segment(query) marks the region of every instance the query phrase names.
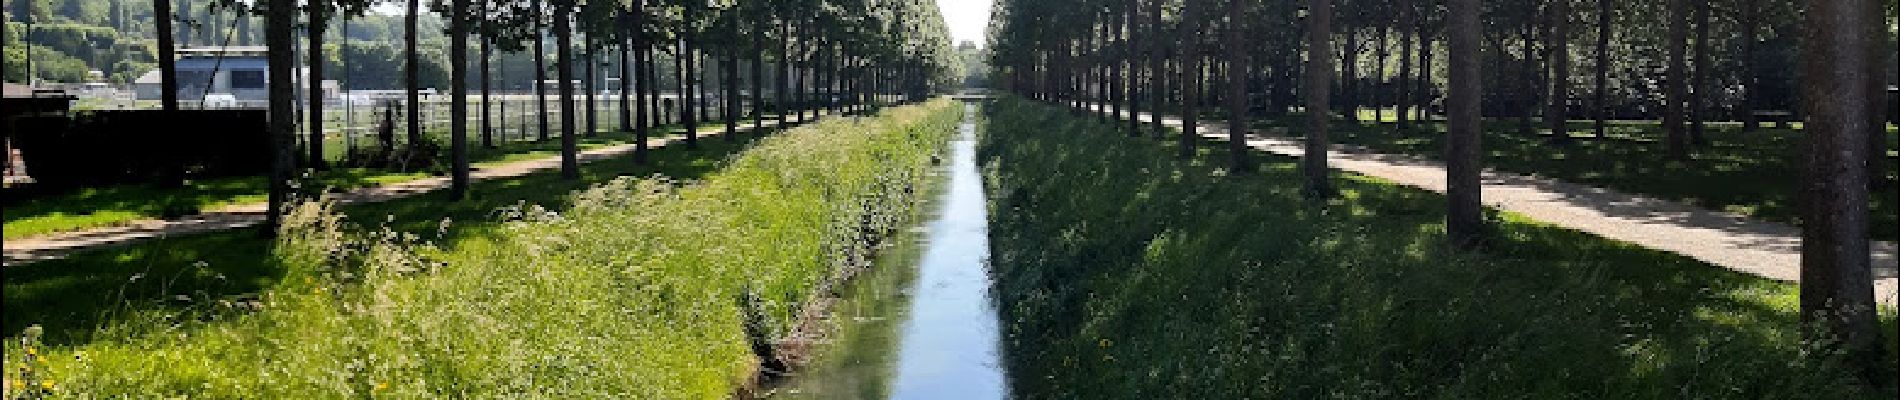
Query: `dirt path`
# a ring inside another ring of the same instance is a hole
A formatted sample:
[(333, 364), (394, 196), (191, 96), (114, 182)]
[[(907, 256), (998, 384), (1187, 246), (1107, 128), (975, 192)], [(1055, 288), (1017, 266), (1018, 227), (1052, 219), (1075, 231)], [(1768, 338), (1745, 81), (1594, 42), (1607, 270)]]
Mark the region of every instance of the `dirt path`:
[[(13, 266), (42, 260), (59, 258), (72, 253), (93, 248), (125, 245), (151, 239), (216, 231), (252, 226), (264, 222), (267, 204), (259, 202), (222, 207), (199, 214), (166, 220), (149, 219), (132, 221), (124, 225), (58, 233), (42, 236), (4, 241), (4, 266)], [(338, 202), (346, 204), (379, 202), (402, 198), (450, 187), (450, 177), (441, 176), (357, 189), (332, 195)], [(560, 165), (560, 156), (471, 168), (471, 179), (476, 181), (518, 177), (540, 171), (558, 169)], [(636, 145), (629, 143), (598, 148), (579, 152), (578, 159), (583, 163), (623, 156), (633, 152)], [(680, 138), (648, 139), (649, 148), (656, 149), (684, 139)], [(701, 129), (700, 139), (723, 135), (723, 127)], [(776, 121), (766, 120), (762, 125), (768, 128), (777, 126)], [(750, 123), (741, 125), (739, 132), (751, 132)]]
[[(1483, 175), (1483, 201), (1491, 207), (1524, 215), (1535, 220), (1649, 248), (1680, 254), (1722, 267), (1767, 278), (1791, 282), (1800, 281), (1800, 229), (1787, 224), (1759, 220), (1725, 212), (1708, 210), (1673, 201), (1521, 174), (1486, 169)], [(1330, 167), (1441, 193), (1446, 190), (1444, 166), (1440, 162), (1417, 156), (1376, 153), (1360, 148), (1335, 145), (1328, 153)], [(1871, 253), (1875, 270), (1875, 297), (1881, 304), (1894, 305), (1900, 298), (1896, 293), (1900, 278), (1896, 278), (1896, 243), (1887, 241), (1873, 241)], [(1300, 140), (1249, 135), (1248, 146), (1275, 154), (1297, 157), (1304, 155)], [(1198, 128), (1202, 136), (1224, 142), (1227, 134), (1221, 123), (1209, 123)], [(1179, 128), (1182, 122), (1176, 117), (1163, 117), (1163, 124)], [(1153, 121), (1148, 114), (1141, 114), (1144, 121)]]

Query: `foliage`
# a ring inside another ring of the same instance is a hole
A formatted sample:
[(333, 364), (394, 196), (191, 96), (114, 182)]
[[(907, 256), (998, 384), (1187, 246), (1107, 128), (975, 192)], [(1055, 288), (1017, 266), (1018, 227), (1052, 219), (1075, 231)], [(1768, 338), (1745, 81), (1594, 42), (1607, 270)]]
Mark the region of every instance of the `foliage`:
[[(862, 250), (865, 231), (886, 229), (916, 201), (911, 186), (926, 178), (930, 160), (947, 139), (959, 112), (944, 100), (923, 105), (889, 109), (876, 118), (831, 119), (769, 138), (699, 183), (626, 178), (573, 194), (573, 207), (562, 213), (527, 204), (503, 211), (506, 223), (492, 234), (443, 247), (395, 233), (359, 233), (321, 201), (295, 208), (273, 253), (287, 267), (286, 283), (258, 298), (255, 312), (228, 311), (201, 321), (137, 323), (102, 334), (102, 340), (71, 348), (12, 346), (6, 352), (9, 361), (45, 353), (46, 364), (34, 368), (35, 379), (57, 382), (56, 396), (197, 395), (216, 397), (423, 397), (446, 394), (482, 397), (549, 397), (726, 398), (753, 373), (735, 298), (748, 289), (763, 297), (774, 330), (782, 332), (803, 300), (852, 252)], [(24, 377), (9, 369), (9, 380)]]
[[(1463, 252), (1445, 246), (1442, 195), (1339, 173), (1340, 197), (1320, 204), (1301, 198), (1296, 160), (1260, 154), (1264, 166), (1248, 175), (1222, 170), (1224, 152), (1203, 151), (1191, 160), (1175, 160), (1172, 146), (1110, 133), (1107, 127), (1051, 107), (1008, 99), (989, 109), (981, 153), (988, 170), (995, 291), (1003, 316), (1006, 367), (1017, 398), (1808, 398), (1821, 399), (1892, 398), (1897, 391), (1891, 378), (1874, 387), (1858, 386), (1832, 355), (1813, 351), (1796, 329), (1796, 286), (1714, 267), (1688, 258), (1531, 222), (1512, 214), (1496, 215), (1497, 241), (1481, 251)], [(1883, 377), (1895, 374), (1894, 313), (1883, 310)]]

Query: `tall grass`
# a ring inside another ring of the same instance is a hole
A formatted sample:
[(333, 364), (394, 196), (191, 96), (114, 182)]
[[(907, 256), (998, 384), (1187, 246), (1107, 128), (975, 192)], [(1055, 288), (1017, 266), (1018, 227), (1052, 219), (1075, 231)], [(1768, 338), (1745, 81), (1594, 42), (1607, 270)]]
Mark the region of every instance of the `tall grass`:
[[(1007, 100), (987, 108), (981, 153), (992, 198), (992, 267), (1004, 330), (1005, 362), (1016, 398), (1670, 398), (1894, 398), (1892, 379), (1862, 386), (1835, 356), (1804, 342), (1796, 326), (1796, 286), (1721, 269), (1695, 260), (1527, 221), (1511, 214), (1493, 215), (1499, 231), (1493, 246), (1479, 252), (1452, 251), (1444, 238), (1442, 195), (1354, 175), (1336, 174), (1341, 198), (1319, 204), (1302, 199), (1296, 160), (1260, 154), (1262, 166), (1244, 175), (1223, 169), (1225, 150), (1211, 145), (1191, 160), (1179, 160), (1172, 145), (1126, 135), (1048, 106)], [(1896, 357), (1890, 346), (1881, 355), (1881, 375), (1893, 377)], [(1892, 344), (1893, 311), (1882, 311), (1887, 343)]]
[(85, 345), (49, 348), (34, 343), (32, 330), (7, 344), (7, 397), (153, 397), (350, 398), (358, 397), (725, 398), (752, 378), (756, 362), (741, 326), (741, 293), (757, 294), (770, 335), (782, 335), (793, 323), (801, 304), (846, 268), (861, 265), (872, 240), (911, 214), (931, 163), (952, 132), (961, 111), (945, 99), (919, 105), (890, 108), (870, 118), (835, 118), (771, 137), (731, 160), (725, 169), (696, 182), (625, 178), (574, 194), (573, 206), (561, 212), (524, 204), (502, 213), (510, 222), (490, 236), (440, 248), (409, 234), (360, 229), (318, 201), (294, 209), (274, 254), (291, 269), (285, 284), (254, 301), (181, 323), (126, 324)]

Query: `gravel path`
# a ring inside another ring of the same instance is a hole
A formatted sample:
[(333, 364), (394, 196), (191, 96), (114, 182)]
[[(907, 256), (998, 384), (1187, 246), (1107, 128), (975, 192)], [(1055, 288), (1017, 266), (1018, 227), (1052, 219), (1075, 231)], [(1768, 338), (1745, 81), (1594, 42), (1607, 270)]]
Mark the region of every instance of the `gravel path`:
[[(1767, 278), (1791, 282), (1800, 281), (1800, 229), (1787, 224), (1758, 220), (1735, 214), (1704, 209), (1673, 201), (1515, 173), (1487, 170), (1483, 174), (1483, 201), (1490, 207), (1520, 214), (1543, 222), (1649, 248), (1680, 254), (1722, 267)], [(1375, 153), (1361, 148), (1335, 145), (1328, 153), (1330, 167), (1441, 193), (1446, 190), (1444, 166), (1439, 162), (1417, 156)], [(1895, 306), (1900, 278), (1896, 277), (1896, 243), (1887, 241), (1873, 241), (1871, 253), (1875, 270), (1875, 296), (1878, 303)], [(1250, 147), (1276, 154), (1297, 157), (1304, 155), (1300, 140), (1250, 135), (1247, 142)], [(1202, 136), (1225, 141), (1227, 133), (1222, 125), (1214, 122), (1198, 128)], [(1163, 124), (1179, 128), (1182, 121), (1173, 117), (1163, 117)], [(1144, 120), (1153, 121), (1148, 114), (1140, 115)]]
[[(121, 225), (4, 241), (4, 266), (20, 265), (42, 260), (60, 258), (78, 251), (102, 247), (119, 246), (162, 237), (194, 234), (246, 227), (263, 223), (268, 205), (260, 202), (222, 207), (199, 214), (166, 220), (137, 220)], [(450, 177), (441, 176), (357, 189), (331, 195), (340, 203), (346, 204), (379, 202), (402, 198), (450, 187)], [(471, 168), (471, 179), (476, 181), (518, 177), (540, 171), (560, 168), (560, 156), (544, 158)], [(581, 151), (577, 158), (583, 163), (627, 155), (635, 150), (635, 144), (622, 144)], [(659, 138), (648, 140), (649, 148), (661, 148), (684, 138)], [(701, 139), (720, 136), (724, 127), (703, 128), (700, 133)], [(777, 126), (776, 121), (767, 120), (762, 123), (767, 128)], [(742, 124), (739, 132), (751, 131), (749, 124)]]

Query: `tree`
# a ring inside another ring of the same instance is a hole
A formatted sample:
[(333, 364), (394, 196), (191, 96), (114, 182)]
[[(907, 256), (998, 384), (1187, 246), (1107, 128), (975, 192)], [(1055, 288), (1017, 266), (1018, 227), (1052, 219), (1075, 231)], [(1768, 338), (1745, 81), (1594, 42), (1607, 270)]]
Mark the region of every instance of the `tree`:
[(418, 52), (419, 21), (421, 9), (419, 0), (408, 0), (405, 18), (405, 79), (407, 90), (407, 119), (408, 127), (407, 134), (408, 144), (412, 150), (424, 145), (423, 129), (420, 113), (422, 105), (420, 97), (421, 75), (421, 58)]
[(1597, 31), (1595, 54), (1595, 88), (1593, 92), (1594, 98), (1592, 105), (1593, 114), (1595, 118), (1594, 130), (1596, 139), (1603, 139), (1607, 137), (1608, 101), (1608, 86), (1610, 66), (1609, 50), (1614, 10), (1613, 0), (1598, 0)]
[(1868, 65), (1877, 63), (1872, 27), (1880, 23), (1875, 0), (1819, 0), (1807, 2), (1801, 64), (1804, 78), (1802, 102), (1806, 112), (1802, 186), (1802, 226), (1801, 319), (1817, 342), (1846, 351), (1873, 378), (1880, 349), (1869, 252), (1867, 168), (1869, 149), (1864, 135), (1875, 127), (1868, 125), (1880, 111), (1865, 88), (1878, 84)]
[(574, 0), (554, 0), (553, 28), (556, 39), (557, 65), (561, 119), (561, 177), (574, 181), (580, 178), (575, 131), (574, 88), (572, 84), (574, 72), (573, 68), (571, 16), (575, 6)]
[(1480, 97), (1483, 92), (1478, 47), (1482, 39), (1478, 18), (1480, 11), (1479, 0), (1448, 0), (1449, 7), (1446, 17), (1449, 39), (1449, 68), (1448, 129), (1445, 154), (1447, 177), (1447, 235), (1454, 246), (1470, 248), (1480, 244), (1488, 231), (1482, 213), (1482, 184), (1480, 178), (1481, 147), (1480, 119), (1482, 115)]
[(1572, 142), (1567, 125), (1567, 102), (1569, 98), (1569, 83), (1570, 69), (1568, 40), (1569, 36), (1570, 0), (1549, 0), (1548, 20), (1551, 27), (1551, 35), (1548, 39), (1549, 44), (1546, 58), (1551, 72), (1549, 80), (1550, 91), (1546, 99), (1546, 109), (1544, 117), (1550, 131), (1552, 144), (1568, 144)]
[(452, 181), (450, 194), (452, 198), (462, 199), (467, 197), (470, 181), (470, 163), (468, 151), (467, 128), (467, 46), (470, 20), (467, 12), (469, 0), (450, 0), (450, 56), (451, 68), (450, 81), (451, 109), (450, 113), (451, 125)]
[(1228, 83), (1227, 99), (1228, 107), (1227, 128), (1229, 132), (1229, 147), (1232, 159), (1231, 169), (1238, 174), (1243, 174), (1251, 170), (1247, 157), (1246, 133), (1247, 129), (1247, 93), (1249, 64), (1247, 54), (1250, 49), (1242, 44), (1247, 19), (1245, 13), (1244, 0), (1227, 0), (1227, 10), (1228, 24), (1225, 34), (1225, 45), (1228, 51), (1229, 65), (1227, 69)]
[(1666, 46), (1668, 54), (1665, 100), (1663, 123), (1667, 132), (1666, 149), (1668, 157), (1672, 159), (1683, 160), (1688, 158), (1688, 143), (1685, 111), (1687, 74), (1686, 49), (1687, 45), (1689, 0), (1668, 0), (1672, 17), (1668, 30)]
[[(178, 90), (175, 63), (176, 58), (175, 53), (176, 43), (174, 37), (173, 16), (170, 0), (153, 0), (158, 46), (158, 66), (160, 72), (161, 90), (161, 108), (166, 111), (175, 111), (179, 110), (177, 95)], [(31, 82), (34, 77), (29, 76), (26, 81)]]
[(1182, 30), (1177, 37), (1182, 47), (1181, 58), (1182, 68), (1180, 72), (1182, 93), (1182, 132), (1180, 136), (1180, 147), (1179, 156), (1184, 159), (1191, 157), (1195, 151), (1195, 143), (1198, 136), (1198, 106), (1200, 102), (1200, 89), (1202, 78), (1201, 56), (1199, 47), (1202, 21), (1199, 14), (1201, 7), (1196, 4), (1199, 0), (1184, 0)]
[(1302, 193), (1310, 199), (1320, 199), (1332, 197), (1334, 190), (1331, 185), (1327, 160), (1327, 133), (1329, 120), (1330, 92), (1333, 68), (1332, 64), (1331, 24), (1333, 9), (1332, 0), (1308, 0), (1307, 27), (1307, 53), (1306, 80), (1303, 90), (1306, 94), (1306, 125), (1304, 153), (1301, 163), (1305, 181)]
[(294, 40), (292, 36), (295, 2), (291, 0), (269, 0), (266, 6), (266, 28), (267, 55), (269, 76), (278, 78), (268, 79), (268, 122), (268, 133), (272, 147), (266, 220), (262, 235), (274, 236), (281, 223), (290, 195), (290, 182), (294, 165), (294, 120), (292, 99), (294, 88), (291, 79), (280, 79), (292, 75)]

